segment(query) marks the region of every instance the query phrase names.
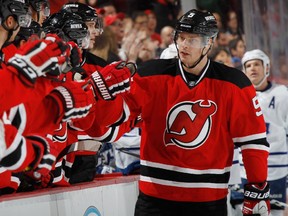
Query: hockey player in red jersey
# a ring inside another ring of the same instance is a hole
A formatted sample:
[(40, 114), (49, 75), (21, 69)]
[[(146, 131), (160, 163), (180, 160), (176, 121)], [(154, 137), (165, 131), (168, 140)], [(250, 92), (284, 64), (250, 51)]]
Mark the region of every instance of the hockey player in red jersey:
[[(47, 110), (46, 106), (41, 109), (34, 104), (39, 104), (39, 98), (34, 98), (33, 103), (23, 104), (26, 106), (22, 107), (25, 110), (19, 115), (12, 116), (13, 119), (17, 119), (21, 118), (21, 122), (25, 125), (25, 133), (29, 131), (41, 128), (42, 132), (51, 133), (54, 135), (51, 129), (51, 124), (55, 127), (58, 122), (52, 121), (51, 116), (55, 116), (59, 118), (56, 119), (62, 119), (66, 122), (78, 116), (80, 118), (87, 114), (85, 106), (81, 111), (84, 113), (78, 113), (79, 115), (73, 115), (77, 109), (71, 109), (66, 112), (67, 116), (64, 116), (64, 120), (61, 116), (54, 115), (50, 115), (50, 112), (44, 112), (45, 114), (36, 116), (35, 113), (38, 113), (37, 110)], [(83, 33), (85, 37), (87, 34), (87, 27), (82, 21), (78, 19), (79, 16), (66, 13), (59, 16), (61, 17), (65, 15), (65, 19), (61, 19), (62, 24), (60, 23), (59, 25), (63, 25), (62, 29), (65, 34), (64, 36), (70, 40), (76, 40), (83, 46)], [(67, 80), (63, 83), (59, 82), (55, 83), (61, 86), (56, 88), (57, 91), (54, 90), (51, 95), (50, 93), (49, 98), (57, 99), (57, 94), (61, 93), (63, 89), (59, 92), (59, 88), (62, 88), (62, 83), (65, 87), (66, 85), (65, 83), (75, 83)], [(77, 98), (73, 98), (73, 102), (78, 102), (82, 100), (83, 104), (85, 104), (85, 97), (81, 97), (81, 92), (79, 89), (78, 93)], [(113, 78), (109, 80), (108, 85), (114, 86), (117, 82), (122, 83), (122, 77), (119, 76), (119, 80)], [(110, 72), (117, 65), (112, 65), (106, 69), (106, 73)], [(68, 27), (74, 24), (79, 24), (79, 29), (74, 29)], [(121, 69), (119, 68), (118, 72), (115, 68), (114, 73), (120, 73), (120, 75), (125, 75), (123, 74), (127, 72), (121, 73)], [(38, 96), (42, 97), (45, 96), (45, 91), (40, 91)], [(122, 76), (129, 81), (129, 71), (126, 76)], [(74, 85), (85, 85), (77, 82), (76, 82)], [(17, 108), (15, 111), (19, 112), (22, 110)], [(114, 72), (107, 74), (111, 77)], [(125, 88), (129, 87), (129, 83), (126, 84)], [(61, 101), (56, 99), (57, 103), (61, 103)], [(52, 20), (58, 15), (51, 17)], [(69, 137), (69, 142), (72, 138), (73, 141), (73, 137)], [(116, 90), (123, 91), (120, 88)], [(62, 95), (67, 95), (68, 91), (64, 94)], [(78, 38), (70, 38), (74, 36)], [(101, 75), (99, 75), (99, 79), (101, 79)], [(43, 106), (43, 102), (39, 105)], [(103, 76), (105, 79), (105, 72)], [(71, 116), (68, 114), (70, 112)], [(76, 137), (76, 142), (77, 140), (77, 135)], [(71, 142), (67, 144), (72, 144)], [(49, 20), (46, 21), (49, 22)], [(71, 43), (68, 44), (71, 45)], [(71, 55), (70, 58), (71, 61)]]
[[(1, 188), (6, 184), (5, 180), (13, 182), (11, 179), (15, 179), (11, 175), (11, 171), (35, 170), (39, 173), (46, 174), (51, 168), (53, 161), (49, 159), (54, 153), (54, 148), (45, 137), (41, 137), (42, 133), (29, 133), (24, 137), (22, 134), (23, 124), (18, 125), (20, 128), (14, 126), (2, 115), (4, 111), (9, 109), (14, 106), (24, 102), (30, 101), (38, 96), (38, 90), (45, 88), (42, 84), (38, 77), (45, 75), (47, 72), (60, 73), (67, 63), (70, 50), (68, 45), (61, 40), (54, 38), (56, 40), (45, 39), (27, 43), (21, 49), (17, 50), (11, 61), (7, 61), (7, 65), (3, 65), (0, 75), (1, 85), (1, 89), (0, 93), (1, 103), (0, 115), (3, 122), (1, 122), (1, 151), (0, 155), (1, 175)], [(0, 11), (0, 48), (6, 42), (12, 40), (19, 27), (28, 27), (30, 23), (31, 19), (28, 12), (28, 5), (27, 1), (8, 0), (0, 0)], [(52, 99), (48, 99), (48, 104), (44, 107), (48, 109), (52, 106), (54, 108), (50, 110), (58, 116), (58, 112)], [(15, 180), (10, 186), (15, 189), (18, 186)], [(2, 179), (4, 172), (8, 173)], [(16, 115), (20, 113), (13, 113)], [(0, 194), (3, 192), (1, 189)]]
[(17, 33), (19, 29), (20, 25), (22, 27), (28, 27), (30, 24), (32, 19), (30, 13), (28, 13), (28, 10), (29, 4), (27, 0), (20, 1), (16, 0), (1, 0), (0, 3), (0, 24), (1, 22), (0, 31), (1, 36), (0, 41), (0, 49), (5, 42), (12, 41)]
[[(61, 145), (58, 145), (47, 138), (46, 137), (47, 134), (52, 132), (59, 127), (59, 123), (81, 118), (88, 114), (94, 100), (93, 95), (88, 96), (82, 88), (82, 84), (78, 83), (55, 81), (62, 71), (62, 70), (66, 69), (67, 64), (74, 66), (72, 63), (79, 64), (81, 59), (78, 55), (78, 61), (74, 62), (77, 57), (78, 46), (73, 42), (70, 41), (66, 43), (62, 42), (66, 47), (66, 54), (63, 58), (63, 61), (66, 62), (65, 67), (59, 68), (58, 72), (55, 70), (59, 67), (54, 63), (51, 67), (46, 67), (47, 75), (45, 78), (40, 78), (37, 83), (37, 94), (27, 102), (11, 109), (7, 113), (8, 117), (20, 135), (25, 136), (24, 140), (31, 133), (41, 133), (43, 139), (49, 140), (50, 148), (55, 148), (54, 155), (54, 161), (55, 163), (57, 153), (61, 151)], [(33, 148), (29, 149), (28, 154), (23, 154), (22, 148), (17, 148), (17, 154), (23, 157), (28, 162), (34, 159)], [(19, 55), (16, 54), (8, 60), (7, 64), (12, 65), (20, 70)], [(55, 46), (50, 48), (53, 49), (57, 48), (58, 40), (61, 41), (56, 35), (48, 35), (45, 39), (49, 38), (50, 42)], [(36, 52), (37, 39), (35, 42), (32, 42), (32, 51)], [(13, 170), (3, 164), (2, 166), (8, 170), (15, 171), (20, 171), (24, 169)], [(37, 52), (39, 57), (44, 59), (45, 55)], [(48, 65), (49, 61), (56, 61), (48, 58), (44, 62)], [(84, 28), (86, 37), (88, 32), (86, 25)], [(23, 163), (24, 165), (25, 171), (27, 171), (27, 163)], [(71, 21), (77, 22), (77, 19), (70, 18)], [(41, 158), (41, 152), (36, 156)], [(39, 51), (45, 48), (40, 46)], [(72, 54), (75, 48), (76, 53)], [(28, 169), (32, 171), (34, 167)], [(48, 172), (47, 172), (43, 174), (47, 176)], [(51, 171), (52, 166), (48, 167)], [(38, 113), (40, 109), (42, 114)], [(78, 33), (81, 38), (82, 34)], [(32, 30), (28, 28), (24, 30)], [(27, 42), (28, 46), (31, 42)], [(19, 139), (19, 147), (21, 143)], [(54, 86), (58, 86), (54, 89), (53, 91)], [(9, 142), (7, 144), (9, 147)]]
[[(41, 137), (43, 141), (42, 145), (48, 145), (52, 151), (55, 147), (50, 140), (46, 138), (46, 134), (55, 127), (58, 127), (59, 121), (68, 121), (75, 117), (80, 118), (88, 114), (94, 100), (92, 94), (90, 102), (84, 92), (81, 84), (67, 85), (61, 86), (51, 92), (48, 97), (44, 99), (43, 103), (39, 102), (54, 88), (48, 78), (40, 78), (36, 80), (39, 76), (46, 75), (52, 79), (58, 76), (66, 67), (68, 62), (73, 60), (73, 49), (69, 45), (56, 36), (49, 36), (42, 40), (36, 40), (32, 42), (28, 42), (15, 53), (8, 57), (6, 63), (8, 65), (2, 64), (4, 70), (10, 72), (1, 74), (3, 78), (3, 97), (3, 101), (8, 95), (13, 99), (12, 103), (8, 100), (3, 103), (1, 113), (6, 110), (11, 123), (4, 122), (4, 133), (6, 138), (10, 137), (2, 146), (6, 146), (3, 150), (0, 165), (8, 171), (35, 170), (47, 150), (37, 149), (35, 143), (40, 143), (41, 139), (35, 140), (31, 139), (31, 135)], [(19, 5), (23, 2), (5, 0), (5, 4), (1, 5), (1, 14), (5, 12), (3, 22), (8, 22), (9, 17), (16, 17), (15, 10), (2, 12), (4, 7), (20, 9)], [(9, 110), (7, 109), (21, 102), (25, 102), (31, 106), (20, 105)], [(37, 110), (41, 110), (46, 115), (38, 115)], [(4, 89), (6, 83), (9, 88), (9, 94)], [(19, 76), (22, 85), (18, 85), (14, 80), (18, 81)], [(10, 91), (12, 85), (10, 81), (13, 81), (14, 91)], [(9, 79), (13, 73), (16, 79)], [(55, 160), (56, 151), (54, 151), (54, 162)], [(38, 163), (34, 162), (37, 158)], [(52, 168), (51, 165), (48, 170)], [(43, 175), (48, 173), (42, 173)]]
[(172, 216), (176, 215), (227, 216), (226, 200), (228, 183), (235, 145), (242, 149), (245, 168), (247, 172), (248, 183), (245, 187), (246, 201), (244, 205), (252, 211), (244, 211), (245, 215), (253, 214), (268, 215), (269, 209), (269, 186), (266, 181), (267, 177), (267, 159), (269, 151), (269, 145), (266, 139), (265, 125), (262, 113), (257, 100), (255, 89), (249, 80), (241, 71), (210, 60), (207, 55), (218, 32), (215, 17), (209, 12), (203, 12), (193, 9), (184, 14), (178, 21), (175, 30), (174, 41), (177, 47), (178, 59), (161, 59), (149, 61), (139, 66), (137, 72), (133, 77), (130, 92), (116, 98), (111, 102), (107, 102), (107, 109), (96, 109), (98, 121), (107, 125), (114, 123), (119, 124), (125, 119), (134, 118), (140, 114), (143, 120), (140, 150), (140, 177), (139, 186), (140, 192), (135, 209), (135, 216)]
[[(44, 98), (53, 88), (49, 82), (39, 77), (35, 85), (34, 94), (29, 94), (33, 97), (26, 101), (22, 100), (25, 103), (12, 108), (7, 112), (7, 116), (12, 122), (4, 121), (5, 115), (2, 118), (4, 123), (3, 132), (5, 139), (2, 143), (0, 162), (1, 167), (7, 170), (7, 172), (11, 171), (16, 172), (33, 170), (45, 176), (49, 173), (56, 158), (57, 153), (55, 144), (45, 136), (47, 133), (57, 127), (60, 121), (69, 121), (70, 119), (83, 117), (88, 114), (94, 100), (92, 94), (90, 97), (86, 96), (81, 84), (76, 85), (66, 84), (53, 90), (48, 97)], [(49, 71), (47, 74), (51, 73), (57, 76), (64, 68), (60, 66), (66, 61), (67, 57), (56, 56), (61, 54), (66, 50), (67, 55), (69, 55), (69, 49), (67, 45), (56, 38), (50, 36), (49, 40), (41, 40), (28, 43), (21, 48), (8, 62), (7, 68), (11, 68), (24, 74), (22, 79), (26, 80), (32, 85), (35, 81), (33, 70), (41, 73), (42, 68)], [(37, 167), (42, 164), (48, 164), (49, 161), (49, 166), (41, 166), (46, 170), (40, 172)], [(24, 95), (26, 89), (22, 92), (17, 92), (19, 97)], [(39, 115), (38, 110), (44, 111), (45, 115)], [(61, 64), (57, 65), (58, 60), (64, 61)], [(5, 186), (2, 177), (1, 187)], [(51, 154), (51, 160), (47, 160), (50, 156)], [(55, 40), (51, 42), (50, 38)], [(42, 63), (45, 59), (45, 65)], [(52, 56), (51, 53), (56, 52)], [(3, 82), (8, 82), (8, 79)], [(31, 88), (26, 85), (26, 88)]]
[[(66, 58), (62, 55), (68, 51), (68, 46), (61, 41), (56, 41), (56, 43), (52, 43), (52, 41), (46, 40), (26, 44), (21, 50), (17, 50), (18, 60), (23, 62), (22, 63), (21, 67), (16, 67), (11, 64), (9, 66), (3, 65), (0, 74), (1, 86), (0, 97), (2, 102), (1, 105), (0, 113), (20, 103), (28, 100), (34, 96), (39, 85), (36, 81), (37, 77), (45, 75), (49, 70), (51, 68), (63, 67), (61, 66), (66, 63)], [(31, 19), (28, 13), (28, 5), (27, 1), (5, 0), (1, 0), (0, 9), (0, 50), (3, 44), (11, 39), (20, 27), (25, 27), (29, 26)], [(35, 55), (31, 62), (31, 53), (32, 47), (39, 55)], [(43, 49), (37, 49), (35, 48), (42, 45)], [(31, 71), (27, 70), (30, 63)], [(48, 64), (47, 59), (53, 59)], [(4, 56), (1, 55), (0, 64)], [(43, 67), (45, 63), (47, 67)], [(12, 85), (14, 89), (10, 89)], [(42, 55), (42, 58), (38, 57)]]
[[(59, 185), (68, 185), (71, 177), (73, 177), (75, 173), (77, 176), (77, 182), (86, 181), (88, 175), (85, 171), (86, 167), (84, 166), (76, 168), (76, 164), (71, 167), (74, 159), (86, 161), (90, 158), (94, 161), (91, 151), (87, 151), (88, 154), (85, 160), (85, 149), (81, 149), (81, 154), (78, 158), (78, 149), (73, 147), (78, 145), (78, 147), (86, 142), (94, 142), (100, 144), (94, 140), (97, 140), (102, 142), (109, 141), (113, 141), (123, 134), (123, 131), (127, 130), (126, 126), (130, 128), (130, 123), (126, 123), (125, 127), (121, 126), (121, 128), (115, 127), (103, 128), (96, 124), (92, 124), (94, 115), (96, 113), (92, 113), (85, 119), (83, 119), (81, 123), (70, 122), (66, 128), (67, 140), (67, 147), (76, 143), (70, 149), (66, 148), (65, 151), (70, 153), (69, 155), (65, 155), (66, 159), (62, 164), (58, 160), (55, 171), (53, 170), (54, 179), (52, 184)], [(87, 5), (78, 2), (65, 4), (59, 12), (60, 16), (54, 16), (55, 19), (52, 23), (57, 23), (55, 20), (63, 20), (62, 15), (60, 14), (70, 13), (74, 13), (80, 16), (87, 26), (90, 34), (90, 39), (89, 48), (92, 48), (95, 42), (95, 37), (102, 33), (102, 23), (95, 9)], [(104, 60), (90, 53), (88, 49), (82, 49), (83, 54), (82, 56), (83, 60), (81, 70), (78, 68), (73, 68), (69, 73), (65, 74), (65, 79), (70, 80), (89, 79), (88, 77), (95, 71), (100, 71), (108, 64)], [(85, 172), (85, 175), (78, 175), (77, 170), (80, 172)], [(44, 22), (44, 28), (45, 27), (50, 18)], [(54, 138), (57, 139), (58, 134), (54, 134)], [(65, 126), (58, 132), (62, 133)], [(105, 71), (108, 71), (117, 65), (115, 64), (111, 68)], [(93, 167), (91, 170), (94, 175), (95, 173)], [(93, 162), (88, 164), (93, 166)], [(71, 172), (72, 167), (75, 172)], [(65, 166), (66, 163), (70, 166)], [(82, 131), (86, 129), (88, 131)], [(58, 176), (62, 174), (62, 177)], [(96, 164), (94, 164), (95, 169)]]
[(89, 31), (90, 36), (90, 40), (88, 49), (87, 50), (83, 50), (83, 63), (82, 68), (83, 68), (85, 72), (82, 77), (86, 77), (88, 76), (92, 73), (97, 70), (99, 71), (108, 64), (107, 63), (104, 59), (103, 59), (89, 52), (90, 51), (88, 50), (93, 48), (96, 42), (96, 37), (98, 37), (103, 31), (103, 25), (102, 20), (98, 15), (95, 9), (95, 8), (79, 2), (76, 2), (72, 3), (65, 3), (60, 11), (62, 12), (66, 12), (75, 13), (80, 16), (87, 26)]
[(32, 19), (38, 23), (42, 26), (43, 21), (50, 15), (50, 5), (48, 0), (29, 0), (30, 9), (32, 13)]

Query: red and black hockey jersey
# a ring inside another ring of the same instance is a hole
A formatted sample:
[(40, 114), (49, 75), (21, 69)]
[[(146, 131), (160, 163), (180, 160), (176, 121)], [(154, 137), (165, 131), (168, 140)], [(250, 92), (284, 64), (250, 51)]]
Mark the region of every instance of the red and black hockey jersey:
[(98, 71), (99, 71), (106, 66), (107, 66), (107, 62), (103, 59), (89, 52), (87, 52), (86, 55), (86, 57), (84, 65), (82, 67), (86, 72), (89, 77), (93, 72)]
[[(137, 117), (140, 113), (143, 120), (142, 125), (141, 147), (140, 151), (141, 167), (139, 188), (141, 192), (151, 196), (168, 200), (201, 202), (222, 199), (227, 195), (227, 189), (230, 171), (232, 163), (234, 144), (242, 148), (245, 166), (248, 176), (248, 182), (264, 182), (267, 177), (267, 161), (269, 146), (266, 140), (265, 125), (262, 113), (257, 101), (255, 90), (246, 76), (240, 71), (215, 62), (208, 61), (201, 75), (197, 81), (189, 80), (180, 66), (180, 62), (176, 58), (167, 60), (153, 60), (145, 63), (138, 68), (138, 72), (133, 78), (131, 86), (131, 92), (123, 95), (114, 101), (113, 112), (109, 115), (102, 112), (111, 112), (108, 107), (97, 110), (97, 117), (107, 124), (108, 117), (112, 122), (121, 119)], [(114, 116), (118, 114), (122, 112), (122, 116)]]

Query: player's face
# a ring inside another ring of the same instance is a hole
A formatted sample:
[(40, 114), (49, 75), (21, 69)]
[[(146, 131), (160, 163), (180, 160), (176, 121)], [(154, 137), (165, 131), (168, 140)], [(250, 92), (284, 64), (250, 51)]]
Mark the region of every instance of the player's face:
[(39, 24), (42, 25), (42, 24), (46, 18), (50, 15), (50, 5), (48, 3), (44, 2), (42, 2), (42, 4), (41, 2), (39, 6), (40, 8), (40, 12), (39, 17), (40, 15), (39, 20)]
[(258, 85), (263, 79), (265, 75), (264, 71), (264, 67), (262, 61), (257, 59), (253, 60), (251, 60), (247, 62), (246, 61), (245, 68), (245, 72), (248, 78), (249, 78), (253, 85)]
[(176, 41), (177, 45), (178, 45), (179, 53), (180, 58), (183, 63), (188, 66), (193, 65), (199, 58), (203, 49), (205, 46), (204, 38), (200, 36), (197, 34), (192, 34), (184, 32), (182, 32), (178, 34)]
[(30, 9), (32, 14), (33, 20), (37, 22), (41, 25), (42, 25), (42, 24), (46, 18), (50, 15), (50, 7), (49, 3), (43, 2), (38, 2), (40, 3), (36, 3), (36, 5), (38, 12), (31, 8), (33, 7), (30, 7)]
[(96, 28), (96, 24), (95, 21), (88, 21), (84, 23), (87, 25), (90, 36), (89, 47), (89, 49), (92, 49), (95, 43), (96, 36), (100, 35), (99, 34)]

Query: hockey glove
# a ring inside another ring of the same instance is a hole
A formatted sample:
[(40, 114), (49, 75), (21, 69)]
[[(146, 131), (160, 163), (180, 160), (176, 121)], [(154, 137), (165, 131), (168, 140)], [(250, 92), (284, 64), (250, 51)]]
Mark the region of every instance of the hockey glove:
[(69, 56), (68, 61), (68, 63), (66, 67), (64, 67), (62, 73), (65, 74), (68, 72), (70, 72), (73, 68), (80, 67), (80, 65), (82, 61), (82, 56), (81, 51), (76, 43), (72, 41), (67, 42), (67, 43), (69, 46), (70, 52), (66, 55)]
[(41, 176), (45, 176), (50, 172), (53, 167), (55, 163), (58, 152), (56, 147), (56, 143), (53, 143), (49, 138), (45, 138), (40, 136), (27, 136), (27, 140), (28, 138), (32, 143), (35, 150), (35, 154), (37, 157), (31, 165), (30, 163), (29, 169), (28, 167), (27, 171), (33, 171), (35, 176), (35, 178), (41, 178)]
[(61, 86), (56, 87), (48, 96), (55, 100), (59, 107), (59, 116), (63, 116), (62, 120), (63, 122), (67, 122), (73, 119), (79, 119), (84, 117), (88, 115), (89, 112), (92, 107), (93, 101), (94, 100), (91, 94), (90, 94), (82, 89), (82, 84), (80, 83), (75, 82), (71, 81), (72, 82), (67, 82), (65, 83)]
[(13, 57), (9, 59), (8, 64), (17, 70), (21, 79), (27, 84), (32, 86), (35, 82), (36, 78), (45, 74), (49, 72), (50, 74), (58, 76), (66, 66), (68, 59), (65, 55), (70, 53), (69, 46), (55, 36), (55, 41), (48, 39), (44, 39), (31, 42), (28, 42), (20, 48), (20, 49)]
[[(103, 68), (100, 72), (96, 71), (91, 75), (90, 80), (91, 83), (94, 91), (93, 91), (96, 98), (96, 100), (102, 99), (107, 100), (113, 100), (117, 94), (119, 94), (130, 90), (130, 82), (131, 76), (135, 72), (136, 68), (136, 66), (132, 63), (126, 64), (126, 62), (122, 61), (118, 62), (116, 62), (109, 65)], [(134, 71), (130, 71), (130, 67), (132, 70)]]
[[(27, 191), (27, 189), (31, 191), (35, 189), (47, 188), (48, 187), (52, 185), (53, 180), (53, 176), (51, 172), (45, 175), (42, 175), (37, 172), (34, 171), (24, 172), (25, 176), (24, 181), (25, 181), (24, 188), (25, 186)], [(22, 185), (22, 182), (21, 183)]]
[(69, 41), (68, 44), (70, 48), (70, 64), (72, 68), (77, 67), (79, 67), (81, 62), (82, 62), (82, 56), (81, 51), (76, 43), (72, 41)]
[(247, 215), (268, 216), (270, 212), (270, 203), (269, 198), (270, 192), (269, 185), (266, 181), (265, 183), (257, 184), (245, 184), (244, 187), (244, 200), (242, 212), (244, 216)]
[[(44, 137), (35, 135), (25, 137), (32, 143), (35, 153), (34, 152), (35, 158), (31, 164), (26, 168), (24, 173), (23, 171), (24, 176), (30, 177), (29, 183), (24, 177), (21, 181), (22, 189), (19, 190), (30, 190), (33, 188), (41, 188), (46, 187), (52, 182), (53, 178), (51, 179), (50, 171), (53, 169), (58, 153), (56, 146), (56, 143), (52, 142), (49, 138)], [(23, 179), (23, 185), (22, 183)]]

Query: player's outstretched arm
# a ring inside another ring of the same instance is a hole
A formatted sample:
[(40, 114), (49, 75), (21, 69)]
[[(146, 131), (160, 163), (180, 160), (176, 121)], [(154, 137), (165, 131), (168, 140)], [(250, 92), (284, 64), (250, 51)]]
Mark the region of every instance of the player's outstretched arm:
[(1, 87), (0, 91), (1, 105), (0, 113), (11, 108), (12, 107), (29, 100), (29, 98), (33, 98), (34, 91), (37, 91), (35, 84), (37, 77), (45, 75), (46, 73), (57, 74), (61, 73), (66, 66), (69, 58), (65, 57), (70, 55), (70, 47), (67, 45), (56, 36), (50, 36), (44, 39), (28, 42), (19, 49), (14, 56), (9, 61), (7, 66), (3, 64), (3, 68), (0, 71), (0, 77)]
[(0, 120), (0, 150), (0, 165), (4, 168), (8, 170), (16, 172), (23, 171), (27, 171), (34, 170), (42, 174), (48, 173), (51, 169), (56, 159), (57, 151), (51, 140), (42, 135), (36, 134), (32, 134), (28, 136), (24, 136), (18, 132), (18, 130), (6, 120)]
[(62, 85), (55, 88), (50, 94), (46, 96), (46, 99), (53, 101), (54, 107), (51, 107), (58, 112), (56, 123), (61, 121), (66, 122), (83, 118), (87, 116), (95, 101), (91, 92), (92, 91), (86, 91), (82, 89), (83, 83), (76, 82), (72, 81), (71, 82), (67, 82)]
[(33, 85), (38, 77), (42, 76), (48, 73), (55, 75), (60, 75), (67, 65), (69, 58), (66, 56), (70, 56), (70, 47), (65, 42), (61, 40), (58, 36), (51, 35), (44, 38), (46, 39), (36, 40), (32, 42), (28, 42), (19, 49), (13, 57), (9, 59), (8, 64), (8, 68), (18, 74), (19, 78), (26, 84), (29, 86)]
[(100, 72), (96, 71), (90, 76), (89, 81), (91, 84), (94, 91), (94, 93), (96, 100), (112, 100), (114, 99), (116, 95), (126, 92), (130, 90), (130, 84), (131, 78), (135, 72), (136, 71), (136, 67), (137, 66), (132, 63), (127, 63), (123, 61), (119, 61), (121, 62), (115, 62), (103, 68)]

